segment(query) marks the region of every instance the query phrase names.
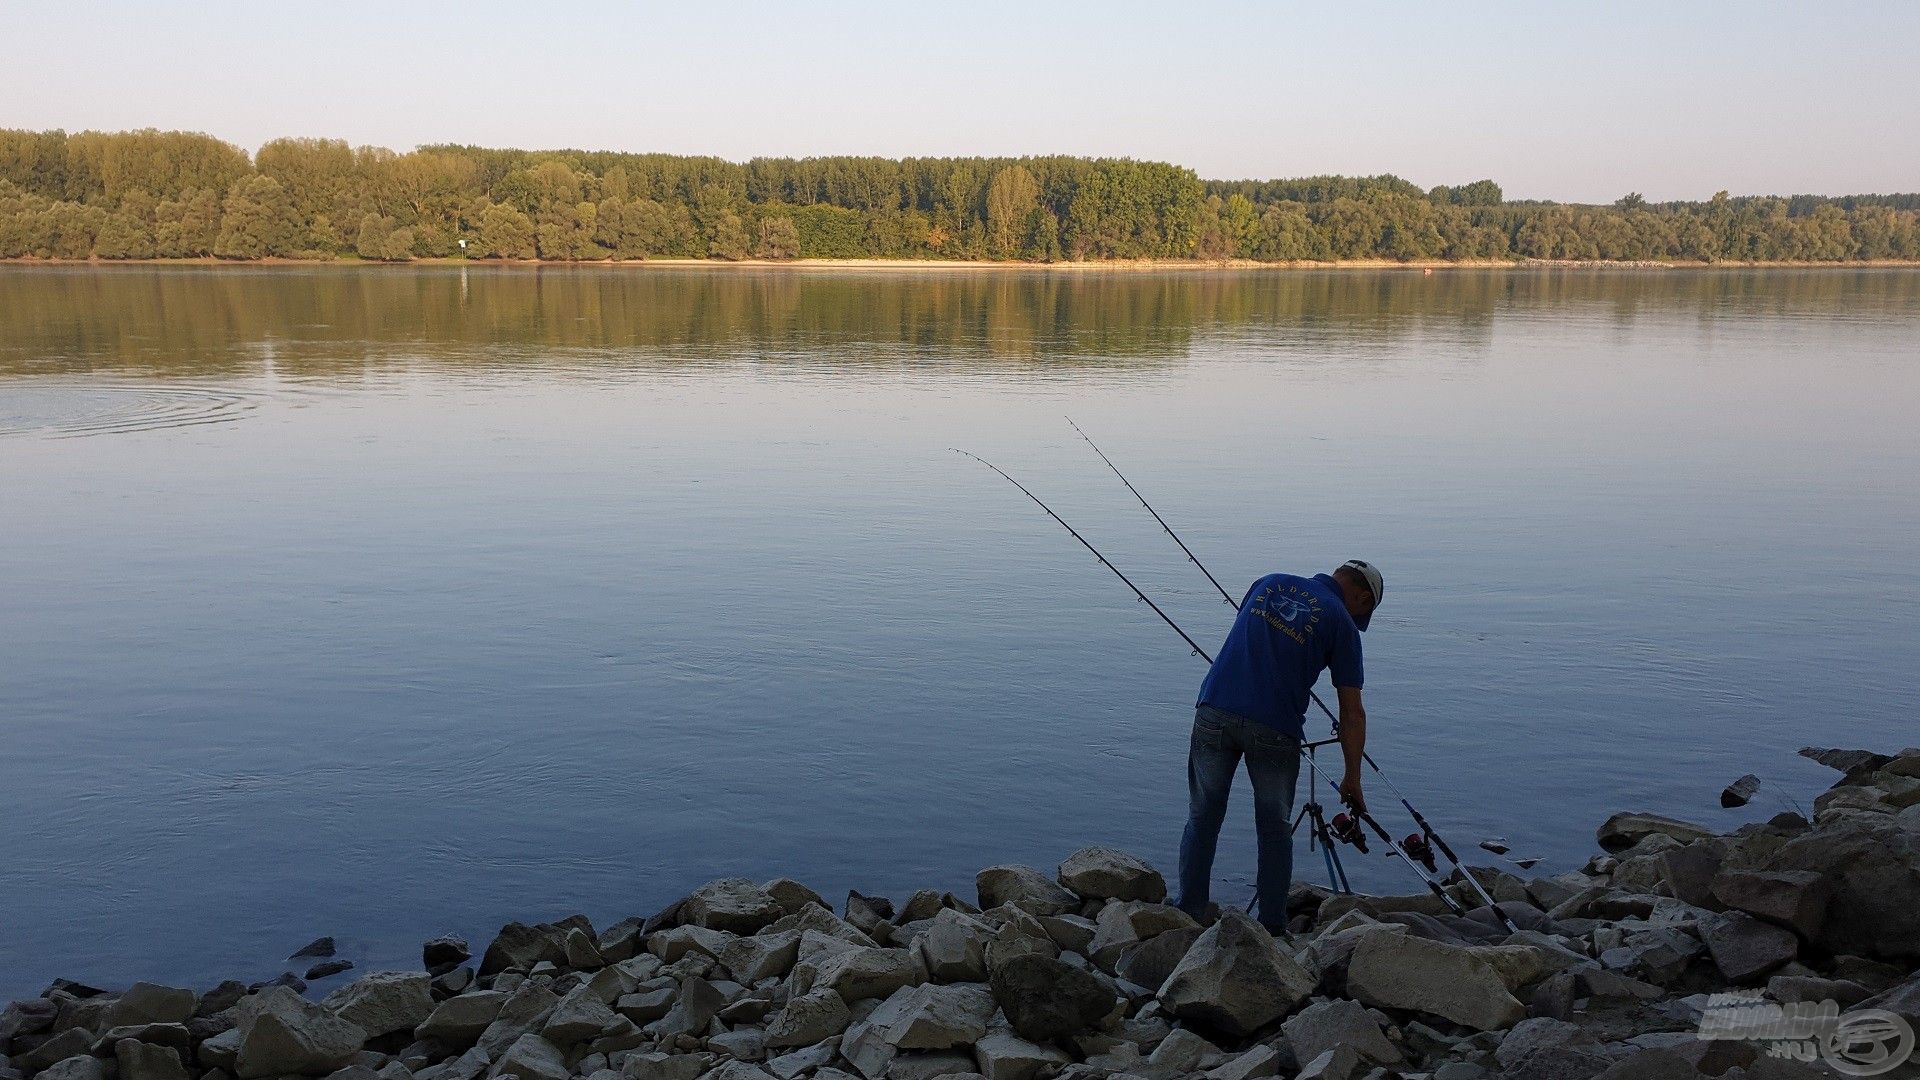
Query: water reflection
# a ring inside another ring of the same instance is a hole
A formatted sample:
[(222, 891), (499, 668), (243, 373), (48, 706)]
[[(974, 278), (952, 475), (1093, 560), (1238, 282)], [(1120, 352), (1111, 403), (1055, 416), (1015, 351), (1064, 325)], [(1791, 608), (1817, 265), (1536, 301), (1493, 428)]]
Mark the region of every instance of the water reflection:
[(1920, 274), (1873, 270), (1606, 272), (1383, 272), (831, 271), (637, 267), (527, 268), (434, 266), (405, 268), (136, 266), (101, 268), (0, 267), (0, 306), (8, 324), (0, 342), (0, 375), (101, 372), (160, 377), (240, 375), (270, 370), (289, 375), (354, 375), (370, 364), (511, 369), (531, 364), (552, 368), (739, 361), (944, 369), (957, 363), (991, 368), (1116, 367), (1145, 371), (1185, 359), (1200, 339), (1224, 339), (1286, 349), (1336, 340), (1348, 346), (1387, 345), (1437, 333), (1462, 344), (1484, 344), (1496, 312), (1565, 314), (1582, 308), (1626, 322), (1653, 313), (1704, 318), (1726, 315), (1904, 317), (1920, 304)]

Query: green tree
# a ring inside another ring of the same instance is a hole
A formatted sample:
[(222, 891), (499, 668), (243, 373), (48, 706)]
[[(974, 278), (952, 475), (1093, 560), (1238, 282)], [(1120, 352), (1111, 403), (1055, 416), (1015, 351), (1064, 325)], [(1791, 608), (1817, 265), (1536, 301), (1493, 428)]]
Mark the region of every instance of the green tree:
[(988, 252), (997, 258), (1009, 259), (1032, 254), (1030, 226), (1033, 212), (1037, 209), (1040, 189), (1037, 181), (1029, 170), (1016, 164), (1001, 169), (994, 173), (986, 193), (986, 227)]
[(513, 206), (491, 203), (481, 215), (479, 230), (472, 247), (477, 248), (480, 256), (509, 259), (530, 259), (536, 257), (534, 222), (525, 213)]
[(733, 261), (747, 258), (749, 250), (749, 240), (745, 225), (739, 214), (730, 209), (721, 211), (714, 216), (708, 234), (708, 254), (713, 257)]
[(772, 260), (790, 260), (798, 257), (801, 249), (799, 231), (793, 219), (782, 216), (768, 216), (760, 219), (754, 245), (754, 253), (757, 258)]
[(219, 233), (214, 245), (213, 254), (225, 258), (253, 259), (289, 253), (300, 226), (291, 200), (283, 186), (272, 177), (256, 175), (235, 183), (224, 204)]

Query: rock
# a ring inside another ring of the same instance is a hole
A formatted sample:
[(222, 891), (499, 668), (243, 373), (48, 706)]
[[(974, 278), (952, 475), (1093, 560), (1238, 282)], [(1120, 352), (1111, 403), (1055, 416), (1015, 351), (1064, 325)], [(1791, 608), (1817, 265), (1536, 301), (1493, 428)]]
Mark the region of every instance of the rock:
[(1319, 979), (1295, 962), (1251, 915), (1231, 907), (1195, 941), (1159, 989), (1160, 1004), (1176, 1016), (1242, 1038), (1288, 1014), (1311, 994)]
[(977, 1076), (972, 1070), (973, 1061), (970, 1055), (947, 1051), (905, 1052), (896, 1055), (886, 1069), (887, 1080), (933, 1080), (942, 1076), (954, 1080), (968, 1080)]
[(596, 937), (596, 949), (607, 964), (617, 964), (631, 958), (637, 954), (644, 937), (644, 920), (636, 917), (630, 917), (613, 924)]
[(1799, 755), (1836, 770), (1849, 774), (1859, 771), (1872, 772), (1892, 762), (1893, 758), (1863, 750), (1850, 750), (1826, 748), (1804, 747), (1798, 751)]
[(993, 935), (990, 928), (975, 918), (951, 909), (944, 909), (931, 919), (927, 931), (919, 940), (918, 946), (930, 976), (936, 982), (982, 982), (987, 976), (985, 953), (987, 940)]
[(467, 941), (457, 936), (446, 935), (423, 942), (422, 951), (423, 966), (428, 969), (440, 968), (460, 965), (470, 959), (471, 953)]
[(1160, 903), (1166, 899), (1167, 889), (1163, 876), (1146, 862), (1130, 854), (1105, 847), (1087, 847), (1073, 853), (1058, 868), (1057, 879), (1059, 884), (1082, 898), (1132, 900)]
[(868, 998), (884, 998), (900, 988), (922, 981), (923, 973), (908, 950), (898, 949), (855, 947), (832, 955), (816, 963), (810, 988), (831, 988), (849, 1003)]
[(1713, 893), (1713, 881), (1722, 869), (1725, 845), (1717, 840), (1705, 840), (1667, 851), (1661, 855), (1662, 877), (1672, 895), (1686, 903), (1711, 910), (1720, 910), (1725, 906)]
[(543, 981), (530, 981), (517, 987), (502, 1006), (497, 1017), (479, 1037), (477, 1045), (488, 1054), (490, 1059), (497, 1060), (521, 1035), (529, 1032), (537, 1022), (559, 1003), (559, 999)]
[(1746, 774), (1737, 779), (1723, 790), (1720, 796), (1720, 803), (1723, 808), (1732, 808), (1745, 806), (1757, 792), (1761, 783), (1760, 778), (1752, 774)]
[(696, 1054), (641, 1053), (628, 1056), (622, 1069), (624, 1080), (696, 1080), (710, 1069), (713, 1059), (711, 1055)]
[(59, 1007), (54, 1001), (42, 998), (11, 1002), (0, 1010), (0, 1055), (4, 1055), (13, 1039), (21, 1035), (33, 1035), (48, 1031), (53, 1024)]
[(1653, 814), (1628, 812), (1611, 815), (1598, 829), (1596, 834), (1600, 847), (1609, 852), (1618, 853), (1633, 847), (1650, 835), (1663, 835), (1681, 844), (1687, 844), (1713, 836), (1711, 831), (1697, 825)]
[(1044, 1073), (1050, 1073), (1071, 1064), (1072, 1059), (1057, 1049), (1028, 1040), (1007, 1029), (994, 1029), (981, 1036), (974, 1042), (974, 1060), (980, 1074), (990, 1080), (1036, 1080)]
[(189, 1080), (189, 1076), (178, 1051), (173, 1047), (156, 1045), (131, 1039), (122, 1039), (115, 1044), (114, 1051), (119, 1068), (119, 1080)]
[(231, 1028), (219, 1034), (209, 1037), (200, 1043), (195, 1053), (198, 1064), (206, 1068), (223, 1070), (230, 1072), (235, 1068), (240, 1044), (240, 1031), (236, 1028)]
[(779, 902), (758, 884), (743, 878), (725, 878), (705, 883), (682, 902), (682, 919), (692, 925), (742, 935), (753, 935), (787, 914)]
[(675, 1003), (666, 1016), (647, 1027), (647, 1033), (657, 1036), (698, 1035), (705, 1031), (725, 1002), (724, 996), (707, 979), (694, 977), (683, 980)]
[(1428, 1013), (1483, 1032), (1511, 1027), (1525, 1018), (1525, 1008), (1510, 992), (1494, 966), (1468, 949), (1407, 935), (1375, 934), (1365, 935), (1354, 949), (1345, 980), (1350, 995), (1369, 1005)]
[(436, 1009), (430, 993), (430, 979), (424, 972), (372, 972), (337, 989), (320, 1002), (338, 1017), (362, 1028), (370, 1038), (398, 1031), (412, 1031), (426, 1021)]
[(1545, 1047), (1530, 1051), (1501, 1072), (1502, 1080), (1588, 1080), (1611, 1066), (1611, 1061), (1596, 1048), (1588, 1049), (1569, 1047)]
[(1400, 1051), (1385, 1035), (1364, 1006), (1352, 1000), (1336, 999), (1315, 1002), (1282, 1023), (1282, 1029), (1296, 1058), (1310, 1060), (1338, 1046), (1348, 1046), (1375, 1064), (1392, 1066), (1401, 1064), (1404, 1060)]
[(90, 1052), (94, 1041), (92, 1033), (85, 1027), (73, 1027), (59, 1033), (25, 1053), (16, 1055), (15, 1061), (29, 1076), (73, 1056)]
[(1798, 940), (1792, 932), (1740, 912), (1726, 912), (1700, 926), (1700, 935), (1722, 975), (1736, 985), (1747, 984), (1793, 959), (1798, 951)]
[(1574, 1048), (1597, 1051), (1598, 1041), (1594, 1036), (1575, 1024), (1549, 1018), (1529, 1018), (1516, 1025), (1504, 1038), (1495, 1052), (1495, 1058), (1503, 1070), (1510, 1071), (1516, 1068), (1526, 1056), (1544, 1048)]
[(79, 1054), (62, 1059), (36, 1073), (35, 1080), (109, 1080), (105, 1062), (92, 1054)]
[(883, 1013), (890, 1017), (883, 1025), (882, 1039), (899, 1050), (941, 1050), (972, 1043), (984, 1034), (997, 1004), (987, 988), (973, 984), (906, 986), (896, 990), (873, 1016), (872, 1021), (878, 1024)]
[(139, 981), (105, 1007), (100, 1021), (106, 1028), (159, 1023), (184, 1023), (194, 1015), (197, 1000), (194, 991)]
[(303, 978), (309, 981), (317, 981), (352, 969), (354, 965), (351, 961), (343, 959), (335, 959), (321, 962), (308, 968), (304, 974)]
[(1279, 1075), (1283, 1061), (1281, 1053), (1275, 1046), (1261, 1043), (1202, 1074), (1206, 1080), (1261, 1080)]
[(1792, 930), (1808, 940), (1817, 940), (1825, 923), (1832, 887), (1827, 879), (1811, 871), (1726, 870), (1716, 875), (1712, 883), (1713, 897), (1725, 907), (1741, 911)]
[(810, 904), (826, 908), (826, 902), (817, 892), (803, 884), (788, 878), (778, 878), (764, 884), (762, 888), (782, 909), (785, 914), (792, 915), (801, 911)]
[(519, 1080), (567, 1080), (571, 1074), (562, 1051), (552, 1043), (536, 1034), (528, 1033), (520, 1035), (487, 1072), (489, 1078), (515, 1078)]
[(462, 994), (443, 1000), (415, 1030), (415, 1038), (439, 1040), (455, 1047), (471, 1046), (498, 1017), (510, 995), (504, 991), (482, 990)]
[(1647, 1048), (1628, 1054), (1594, 1076), (1594, 1080), (1698, 1080), (1702, 1075), (1687, 1058), (1671, 1049)]
[(800, 933), (796, 931), (783, 931), (736, 938), (720, 943), (714, 951), (716, 959), (743, 983), (752, 984), (768, 978), (785, 978), (797, 961)]
[(691, 953), (713, 957), (735, 940), (735, 936), (722, 931), (690, 925), (683, 925), (656, 932), (646, 939), (648, 953), (668, 964), (676, 963)]
[(558, 960), (564, 956), (558, 944), (545, 930), (517, 922), (511, 922), (502, 927), (484, 954), (479, 969), (479, 974), (483, 978), (508, 970), (529, 971), (542, 960)]
[(187, 1025), (173, 1023), (157, 1024), (137, 1024), (110, 1028), (95, 1040), (92, 1050), (96, 1055), (104, 1057), (115, 1053), (118, 1042), (128, 1040), (171, 1047), (176, 1049), (189, 1050), (195, 1040)]
[(1843, 980), (1804, 976), (1775, 975), (1766, 981), (1767, 996), (1777, 1002), (1815, 1002), (1833, 1000), (1845, 1010), (1872, 996), (1872, 992), (1859, 984)]
[(837, 1057), (840, 1041), (838, 1037), (833, 1037), (806, 1048), (773, 1058), (765, 1064), (766, 1070), (781, 1080), (792, 1080), (827, 1065)]
[(986, 868), (975, 875), (980, 907), (987, 909), (1008, 905), (1016, 906), (1033, 915), (1055, 915), (1075, 911), (1079, 906), (1079, 899), (1071, 892), (1032, 867), (1008, 864)]
[(677, 995), (677, 990), (671, 985), (619, 997), (614, 1004), (614, 1011), (637, 1024), (646, 1024), (663, 1017), (669, 1012)]
[(1090, 1027), (1114, 1011), (1116, 999), (1112, 991), (1092, 974), (1045, 955), (1027, 955), (1014, 958), (993, 971), (990, 982), (992, 995), (1004, 1012), (1013, 1030), (1023, 1038), (1043, 1043), (1070, 1036)]
[(605, 966), (606, 962), (600, 953), (594, 935), (578, 928), (569, 928), (562, 939), (562, 948), (566, 966), (583, 970), (596, 970)]
[(839, 1035), (845, 1031), (851, 1020), (851, 1013), (845, 1001), (832, 989), (820, 988), (790, 999), (765, 1030), (766, 1045), (777, 1048), (809, 1046)]
[(1916, 1029), (1920, 1029), (1920, 973), (1906, 981), (1860, 1003), (1860, 1008), (1882, 1010), (1899, 1016)]
[(1297, 1076), (1296, 1080), (1351, 1080), (1360, 1068), (1360, 1058), (1353, 1049), (1343, 1046), (1328, 1050), (1307, 1063)]
[(284, 987), (270, 987), (236, 1005), (238, 1047), (234, 1069), (241, 1080), (287, 1074), (321, 1075), (345, 1064), (366, 1042), (366, 1031)]
[(329, 958), (334, 956), (336, 952), (336, 943), (334, 938), (330, 936), (325, 936), (316, 939), (290, 955), (289, 959), (314, 958)]
[(571, 992), (556, 1005), (541, 1028), (540, 1035), (555, 1046), (565, 1047), (593, 1039), (614, 1025), (619, 1018), (609, 1004), (599, 998), (590, 986), (582, 986)]
[(1113, 973), (1119, 978), (1145, 987), (1156, 988), (1163, 984), (1203, 932), (1198, 925), (1164, 932), (1124, 948), (1113, 966)]
[(765, 1060), (767, 1046), (762, 1029), (750, 1026), (742, 1026), (719, 1035), (710, 1036), (706, 1042), (709, 1047), (739, 1061), (758, 1062)]

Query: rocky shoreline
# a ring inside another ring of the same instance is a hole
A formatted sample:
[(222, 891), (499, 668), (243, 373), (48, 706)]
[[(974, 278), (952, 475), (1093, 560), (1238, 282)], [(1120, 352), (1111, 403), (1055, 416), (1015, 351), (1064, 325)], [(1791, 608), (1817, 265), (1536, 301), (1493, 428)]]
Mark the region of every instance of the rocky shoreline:
[[(1598, 829), (1599, 853), (1581, 871), (1533, 879), (1486, 867), (1472, 871), (1519, 931), (1508, 933), (1485, 906), (1456, 917), (1435, 895), (1357, 896), (1296, 883), (1290, 901), (1291, 940), (1277, 940), (1237, 910), (1203, 926), (1167, 903), (1164, 876), (1138, 858), (1103, 847), (1075, 852), (1051, 874), (1012, 864), (980, 871), (972, 898), (924, 890), (898, 902), (851, 893), (838, 910), (796, 880), (711, 882), (659, 913), (596, 929), (584, 917), (504, 926), (475, 963), (467, 942), (445, 937), (424, 944), (420, 970), (368, 973), (314, 1002), (292, 974), (266, 984), (225, 983), (203, 992), (142, 982), (117, 993), (64, 981), (0, 1011), (0, 1080), (570, 1080), (795, 1080), (1190, 1078), (1619, 1080), (1911, 1074), (1915, 1066), (1870, 1059), (1911, 1050), (1920, 1003), (1920, 748), (1892, 755), (1836, 750), (1802, 751), (1844, 774), (1814, 805), (1813, 821), (1789, 813), (1724, 834), (1654, 814), (1618, 813)], [(325, 938), (304, 951), (321, 974), (341, 971)], [(1478, 895), (1457, 875), (1447, 890), (1466, 909)]]

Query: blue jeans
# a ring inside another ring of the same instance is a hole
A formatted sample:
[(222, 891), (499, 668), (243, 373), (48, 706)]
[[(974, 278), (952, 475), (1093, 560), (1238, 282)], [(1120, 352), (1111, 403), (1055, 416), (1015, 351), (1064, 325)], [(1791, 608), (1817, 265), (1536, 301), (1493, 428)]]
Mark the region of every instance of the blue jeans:
[(1189, 813), (1180, 849), (1178, 906), (1198, 919), (1209, 905), (1211, 871), (1236, 769), (1244, 756), (1253, 789), (1258, 858), (1257, 915), (1262, 924), (1277, 932), (1285, 930), (1287, 897), (1292, 875), (1291, 811), (1300, 764), (1300, 744), (1295, 738), (1239, 715), (1203, 705), (1196, 709), (1188, 759)]

